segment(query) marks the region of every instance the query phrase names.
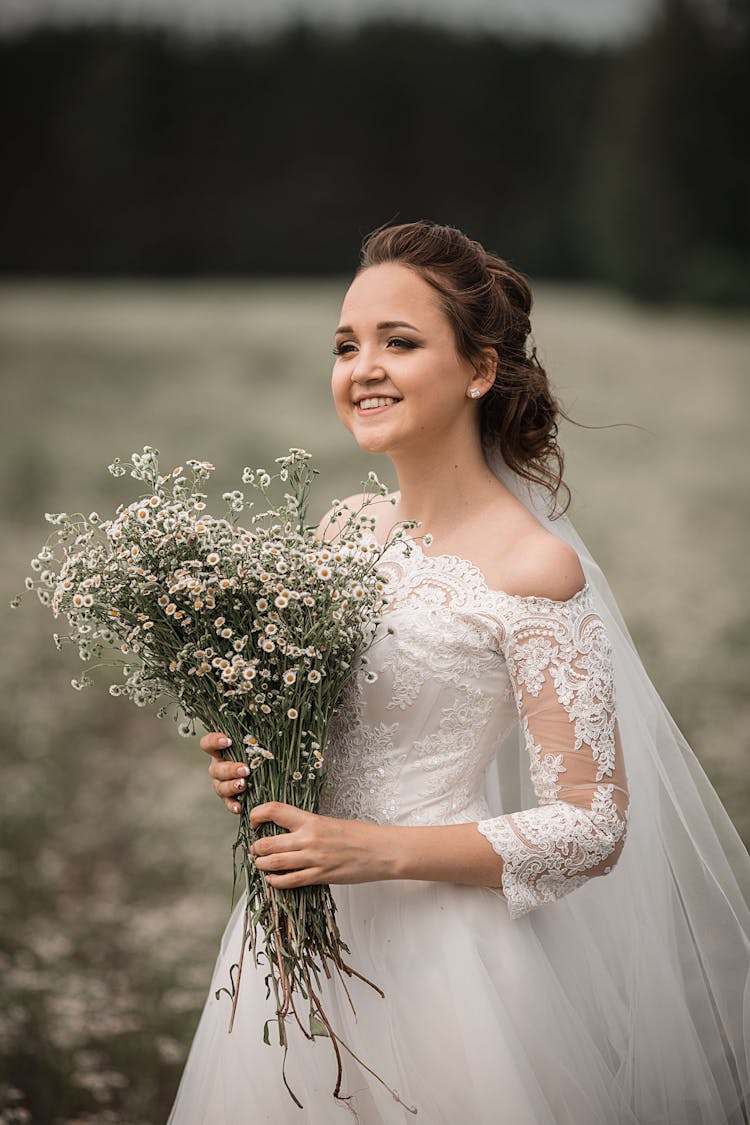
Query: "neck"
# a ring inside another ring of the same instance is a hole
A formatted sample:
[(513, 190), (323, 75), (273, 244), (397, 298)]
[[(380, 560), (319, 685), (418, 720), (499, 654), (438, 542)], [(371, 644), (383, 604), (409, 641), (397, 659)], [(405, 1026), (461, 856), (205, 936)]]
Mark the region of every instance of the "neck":
[(422, 526), (408, 533), (417, 537), (429, 532), (438, 545), (468, 518), (496, 497), (501, 484), (488, 466), (477, 437), (476, 442), (457, 442), (447, 447), (444, 442), (435, 442), (428, 447), (390, 453), (398, 477), (399, 499), (393, 514), (396, 520), (419, 520)]

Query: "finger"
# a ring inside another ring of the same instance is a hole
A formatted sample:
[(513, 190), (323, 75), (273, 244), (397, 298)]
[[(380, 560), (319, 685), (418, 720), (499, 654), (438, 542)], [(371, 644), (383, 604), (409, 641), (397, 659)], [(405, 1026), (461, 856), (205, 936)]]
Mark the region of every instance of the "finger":
[(241, 812), (241, 805), (237, 803), (236, 799), (228, 798), (224, 798), (224, 803), (226, 807), (229, 812), (236, 815)]
[(254, 829), (261, 823), (271, 821), (282, 827), (293, 829), (303, 822), (310, 814), (294, 806), (279, 801), (272, 801), (255, 806), (250, 813), (250, 826)]
[(232, 743), (231, 738), (220, 732), (210, 732), (202, 737), (199, 744), (202, 750), (212, 756), (222, 757), (223, 751), (227, 749)]
[(286, 889), (308, 885), (317, 884), (323, 882), (322, 873), (316, 869), (307, 868), (303, 870), (291, 872), (286, 874), (276, 873), (272, 873), (266, 876), (268, 882), (276, 889)]
[(247, 782), (242, 778), (238, 779), (221, 782), (216, 780), (213, 781), (213, 786), (216, 793), (225, 800), (234, 796), (235, 804), (238, 798), (242, 796), (246, 790)]
[(248, 850), (252, 858), (267, 857), (276, 853), (283, 853), (287, 855), (292, 852), (298, 852), (307, 846), (300, 838), (300, 833), (285, 831), (275, 835), (257, 838), (250, 846)]
[(241, 777), (248, 777), (250, 772), (249, 767), (244, 764), (232, 760), (228, 761), (212, 758), (207, 771), (214, 780), (223, 781), (232, 780)]
[(269, 873), (293, 871), (297, 871), (309, 868), (309, 860), (305, 857), (305, 853), (301, 851), (292, 851), (294, 852), (278, 853), (254, 857), (255, 865), (262, 870)]

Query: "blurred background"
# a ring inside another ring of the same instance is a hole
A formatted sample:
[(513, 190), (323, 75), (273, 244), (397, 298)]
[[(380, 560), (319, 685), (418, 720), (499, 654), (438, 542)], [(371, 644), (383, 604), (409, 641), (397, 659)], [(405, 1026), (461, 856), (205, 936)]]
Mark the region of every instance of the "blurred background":
[(310, 450), (320, 471), (310, 517), (319, 518), (331, 498), (354, 492), (370, 467), (395, 487), (388, 461), (360, 454), (329, 402), (332, 334), (363, 236), (378, 224), (426, 218), (458, 226), (527, 273), (535, 293), (532, 334), (565, 409), (590, 429), (561, 424), (573, 519), (609, 578), (650, 676), (716, 787), (743, 839), (750, 842), (747, 440), (750, 327), (750, 181), (746, 137), (750, 40), (746, 4), (725, 0), (410, 0), (390, 1), (282, 0), (0, 0), (0, 123), (3, 157), (0, 217), (0, 462), (3, 775), (0, 790), (0, 1058), (0, 1123), (155, 1125), (165, 1121), (206, 992), (230, 902), (233, 821), (212, 793), (198, 744), (99, 688), (79, 695), (69, 685), (82, 666), (53, 648), (53, 620), (31, 594), (14, 614), (7, 607), (48, 531), (44, 511), (111, 511), (132, 493), (105, 470), (111, 459), (154, 444), (167, 468), (197, 456), (217, 465), (213, 496), (238, 485), (243, 465), (268, 465), (295, 444)]

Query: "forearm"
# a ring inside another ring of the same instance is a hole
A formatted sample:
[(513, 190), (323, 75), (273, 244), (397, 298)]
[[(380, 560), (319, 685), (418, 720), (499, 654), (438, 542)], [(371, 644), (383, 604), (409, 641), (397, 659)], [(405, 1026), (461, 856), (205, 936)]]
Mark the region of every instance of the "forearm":
[(382, 825), (387, 859), (387, 879), (411, 879), (485, 886), (500, 890), (503, 861), (486, 838), (479, 833), (476, 822), (449, 825), (423, 826)]

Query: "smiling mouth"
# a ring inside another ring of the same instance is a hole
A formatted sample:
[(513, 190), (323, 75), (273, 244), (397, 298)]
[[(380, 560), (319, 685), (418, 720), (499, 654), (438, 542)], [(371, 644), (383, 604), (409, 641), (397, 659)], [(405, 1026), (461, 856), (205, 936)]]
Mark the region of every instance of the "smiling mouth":
[(389, 396), (373, 396), (361, 400), (354, 405), (358, 414), (370, 414), (379, 412), (390, 408), (402, 400)]

